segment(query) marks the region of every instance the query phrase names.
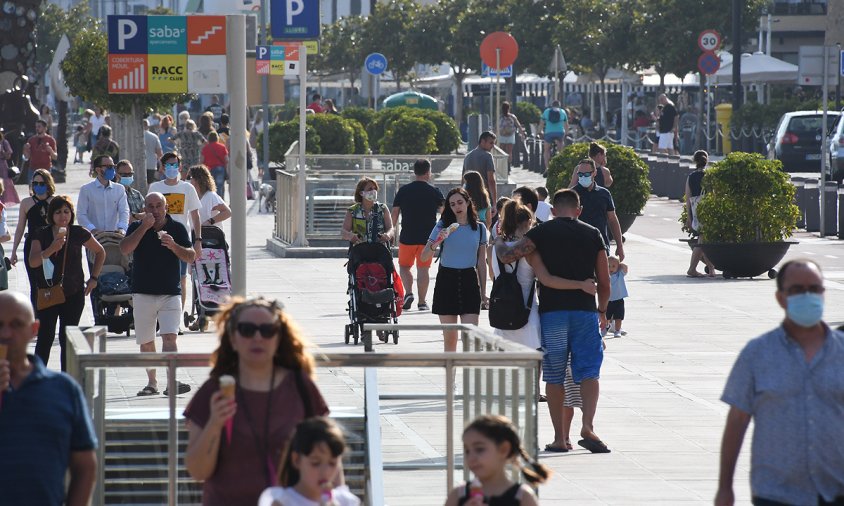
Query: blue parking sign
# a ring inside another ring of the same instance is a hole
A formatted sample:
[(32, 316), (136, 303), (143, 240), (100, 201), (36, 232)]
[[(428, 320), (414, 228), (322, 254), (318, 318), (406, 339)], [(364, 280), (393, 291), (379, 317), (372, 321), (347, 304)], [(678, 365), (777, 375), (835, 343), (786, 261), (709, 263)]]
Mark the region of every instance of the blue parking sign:
[(320, 35), (320, 12), (319, 8), (320, 0), (271, 0), (271, 34), (275, 39), (296, 40), (318, 39)]
[(107, 20), (108, 28), (108, 45), (110, 54), (147, 54), (147, 16), (139, 16), (109, 15)]

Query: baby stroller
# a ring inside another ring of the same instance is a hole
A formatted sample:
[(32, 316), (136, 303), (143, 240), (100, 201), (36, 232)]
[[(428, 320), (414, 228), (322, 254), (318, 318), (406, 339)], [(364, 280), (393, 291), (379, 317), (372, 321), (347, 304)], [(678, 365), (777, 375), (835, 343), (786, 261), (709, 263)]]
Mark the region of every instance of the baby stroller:
[[(348, 309), (350, 323), (345, 326), (345, 343), (349, 344), (350, 338), (354, 338), (354, 345), (358, 344), (362, 333), (365, 351), (372, 351), (372, 331), (363, 331), (363, 323), (397, 323), (401, 305), (397, 303), (397, 297), (403, 298), (403, 294), (399, 295), (394, 287), (394, 277), (395, 273), (391, 251), (381, 243), (362, 242), (350, 248), (347, 268), (349, 279), (347, 292), (349, 296)], [(387, 342), (391, 333), (394, 344), (398, 343), (399, 331), (378, 331), (377, 335), (381, 341)]]
[[(95, 325), (107, 326), (108, 332), (120, 334), (125, 332), (128, 337), (134, 325), (130, 279), (129, 257), (121, 253), (119, 244), (123, 239), (123, 235), (113, 232), (96, 233), (95, 237), (105, 249), (106, 257), (98, 281), (96, 289), (92, 292), (92, 304)], [(93, 255), (88, 258), (93, 263)]]
[(224, 232), (216, 226), (202, 226), (202, 254), (191, 266), (193, 292), (191, 313), (184, 312), (184, 323), (192, 330), (206, 331), (210, 317), (217, 313), (221, 305), (225, 303), (231, 296), (231, 278), (228, 248)]

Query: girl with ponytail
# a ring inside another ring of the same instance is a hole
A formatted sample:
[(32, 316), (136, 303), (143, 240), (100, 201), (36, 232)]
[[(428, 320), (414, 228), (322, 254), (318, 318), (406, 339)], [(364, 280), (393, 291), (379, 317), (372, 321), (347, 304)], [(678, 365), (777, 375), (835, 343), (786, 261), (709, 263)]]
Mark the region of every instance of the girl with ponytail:
[[(531, 506), (538, 505), (538, 499), (529, 485), (545, 483), (551, 473), (549, 468), (532, 459), (522, 446), (516, 427), (506, 417), (495, 415), (482, 415), (467, 426), (463, 433), (464, 451), (464, 461), (476, 478), (472, 482), (463, 484), (452, 490), (444, 506), (480, 506), (484, 505), (507, 506)], [(508, 463), (518, 466), (528, 484), (513, 483), (509, 478), (506, 468)]]

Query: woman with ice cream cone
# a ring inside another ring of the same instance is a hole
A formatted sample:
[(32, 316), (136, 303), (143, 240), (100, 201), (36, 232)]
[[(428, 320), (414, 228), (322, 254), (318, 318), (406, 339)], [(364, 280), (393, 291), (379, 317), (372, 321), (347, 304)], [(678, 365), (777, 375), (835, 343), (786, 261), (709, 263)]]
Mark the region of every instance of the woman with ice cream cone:
[[(486, 245), (488, 241), (487, 227), (479, 219), (468, 192), (462, 188), (454, 188), (446, 195), (446, 203), (440, 219), (432, 231), (421, 257), (423, 261), (429, 260), (437, 249), (441, 249), (440, 264), (435, 285), (432, 312), (439, 315), (440, 323), (457, 323), (459, 318), (461, 323), (478, 324), (482, 296), (486, 288)], [(444, 330), (444, 351), (456, 351), (458, 334), (457, 330)]]
[(277, 465), (287, 442), (297, 424), (306, 418), (327, 415), (328, 408), (312, 378), (314, 368), (313, 359), (305, 349), (306, 345), (294, 323), (277, 302), (262, 298), (248, 299), (236, 298), (218, 313), (216, 322), (221, 342), (213, 355), (210, 377), (199, 390), (185, 410), (189, 439), (184, 463), (194, 479), (203, 481), (203, 505), (256, 504), (262, 491), (277, 484)]

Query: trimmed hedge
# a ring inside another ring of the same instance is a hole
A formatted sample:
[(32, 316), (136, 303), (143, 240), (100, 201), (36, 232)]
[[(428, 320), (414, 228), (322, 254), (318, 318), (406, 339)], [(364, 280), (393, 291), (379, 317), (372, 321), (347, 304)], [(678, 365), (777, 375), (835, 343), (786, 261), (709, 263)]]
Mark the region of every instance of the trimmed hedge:
[(352, 118), (346, 118), (346, 123), (354, 131), (354, 154), (368, 154), (370, 151), (370, 147), (367, 133), (363, 125), (358, 121)]
[(434, 123), (421, 117), (411, 116), (403, 116), (390, 123), (382, 140), (380, 149), (381, 153), (420, 155), (430, 154), (437, 148), (435, 138), (437, 129)]
[(347, 120), (338, 115), (330, 114), (312, 114), (307, 116), (306, 122), (314, 128), (320, 139), (320, 149), (323, 154), (353, 154), (355, 150), (355, 133), (353, 127), (349, 125)]
[(366, 107), (362, 107), (350, 106), (352, 107), (347, 107), (341, 111), (341, 116), (347, 119), (352, 119), (356, 120), (365, 128), (367, 128), (374, 118), (376, 114), (374, 110)]
[[(269, 154), (270, 162), (281, 163), (285, 162), (284, 155), (292, 143), (299, 140), (299, 123), (297, 119), (292, 121), (271, 123), (269, 127)], [(313, 126), (306, 124), (306, 153), (311, 154), (320, 154), (320, 138)], [(263, 136), (259, 136), (257, 149), (259, 153), (263, 151)]]
[(460, 145), (460, 135), (456, 124), (449, 116), (438, 111), (405, 107), (385, 108), (374, 115), (374, 119), (367, 126), (367, 132), (372, 146), (381, 146), (384, 138), (390, 125), (401, 118), (412, 117), (425, 119), (435, 125), (435, 146), (433, 150), (422, 154), (446, 154), (454, 152)]

